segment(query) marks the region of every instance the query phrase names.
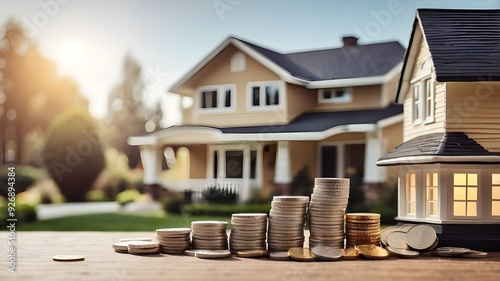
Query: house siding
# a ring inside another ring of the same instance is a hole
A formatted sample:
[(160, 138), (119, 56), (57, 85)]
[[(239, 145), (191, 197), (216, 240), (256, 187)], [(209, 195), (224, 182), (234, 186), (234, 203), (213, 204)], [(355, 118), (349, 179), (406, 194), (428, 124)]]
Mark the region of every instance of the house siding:
[(352, 87), (352, 101), (348, 103), (333, 103), (329, 102), (325, 103), (320, 103), (318, 99), (318, 90), (316, 90), (315, 97), (317, 106), (316, 106), (315, 110), (324, 111), (336, 111), (355, 110), (377, 108), (382, 107), (382, 85), (370, 85), (368, 86), (362, 86)]
[(304, 112), (314, 109), (317, 104), (317, 90), (313, 89), (308, 89), (302, 86), (295, 85), (287, 83), (286, 87), (288, 96), (287, 101), (288, 115), (291, 120), (299, 115)]
[[(403, 137), (401, 133), (403, 130), (403, 122), (398, 122), (398, 123), (385, 127), (381, 129), (381, 136), (382, 153), (383, 155), (387, 153), (403, 142)], [(399, 175), (399, 166), (387, 166), (389, 167), (384, 167), (386, 171), (386, 177), (388, 181), (392, 182), (396, 181)]]
[(192, 146), (188, 146), (190, 158), (190, 179), (202, 179), (206, 178), (207, 164), (207, 145), (194, 145)]
[(447, 96), (446, 109), (447, 115), (446, 132), (463, 132), (475, 140), (485, 148), (491, 152), (500, 152), (500, 82), (470, 82), (466, 83), (462, 82), (448, 82), (446, 86)]
[(309, 175), (311, 180), (313, 180), (317, 172), (317, 147), (317, 142), (311, 141), (294, 141), (289, 143), (290, 148), (291, 168), (291, 172), (292, 178), (296, 176), (299, 171), (305, 167), (309, 168), (308, 169)]

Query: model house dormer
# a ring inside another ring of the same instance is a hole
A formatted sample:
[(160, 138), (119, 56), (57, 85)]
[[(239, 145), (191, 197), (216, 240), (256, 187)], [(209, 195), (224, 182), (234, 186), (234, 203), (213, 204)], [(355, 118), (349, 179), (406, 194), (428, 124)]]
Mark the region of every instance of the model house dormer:
[[(500, 132), (500, 10), (447, 10), (419, 9), (416, 14), (408, 49), (406, 53), (396, 96), (396, 101), (404, 106), (404, 143), (378, 160), (377, 165), (399, 165), (399, 198), (398, 219), (402, 221), (423, 222), (441, 226), (437, 228), (442, 243), (457, 245), (456, 241), (486, 241), (499, 243), (500, 237)], [(475, 230), (466, 230), (469, 224), (474, 224)]]

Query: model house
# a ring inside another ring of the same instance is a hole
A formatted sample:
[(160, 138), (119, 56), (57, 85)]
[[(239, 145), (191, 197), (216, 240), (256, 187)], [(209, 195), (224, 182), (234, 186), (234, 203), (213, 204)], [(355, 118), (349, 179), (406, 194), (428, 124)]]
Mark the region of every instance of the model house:
[[(378, 185), (386, 180), (385, 169), (376, 166), (377, 159), (402, 141), (402, 106), (393, 103), (405, 49), (397, 42), (360, 45), (355, 37), (344, 37), (343, 47), (290, 53), (280, 53), (234, 37), (228, 37), (178, 81), (169, 91), (192, 99), (193, 103), (191, 107), (183, 109), (183, 123), (149, 135), (129, 138), (129, 144), (140, 146), (146, 184), (158, 184), (174, 190), (190, 189), (197, 190), (216, 185), (237, 187), (242, 201), (249, 197), (251, 190), (256, 188), (265, 193), (287, 193), (294, 176), (304, 168), (308, 169), (310, 177), (338, 177), (357, 176), (364, 185)], [(176, 150), (180, 147), (189, 149), (189, 179), (165, 180), (160, 176), (165, 149)]]
[[(440, 10), (422, 9), (417, 11), (409, 45), (405, 56), (396, 96), (396, 102), (404, 105), (404, 142), (395, 149), (379, 159), (378, 166), (399, 165), (399, 197), (398, 220), (406, 222), (424, 222), (435, 226), (442, 244), (479, 246), (490, 250), (500, 249), (500, 10)], [(488, 246), (482, 247), (481, 242)]]

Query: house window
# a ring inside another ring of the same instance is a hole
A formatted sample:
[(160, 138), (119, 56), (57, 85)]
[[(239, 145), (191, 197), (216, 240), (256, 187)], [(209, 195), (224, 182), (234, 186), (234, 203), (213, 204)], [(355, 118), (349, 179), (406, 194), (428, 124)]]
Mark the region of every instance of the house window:
[(200, 91), (200, 108), (208, 110), (211, 109), (229, 109), (233, 107), (233, 96), (235, 93), (235, 85), (220, 85), (218, 86), (213, 86), (203, 87)]
[(492, 211), (491, 215), (494, 216), (500, 216), (500, 174), (492, 174)]
[(255, 150), (251, 150), (250, 153), (250, 178), (252, 179), (256, 179), (257, 154), (257, 151)]
[(243, 178), (243, 150), (226, 150), (225, 154), (226, 172), (226, 178)]
[(233, 72), (241, 72), (245, 70), (246, 66), (246, 58), (244, 54), (240, 52), (237, 52), (232, 56), (230, 64), (230, 71)]
[(474, 173), (453, 173), (453, 196), (454, 200), (453, 209), (453, 216), (472, 217), (477, 217), (478, 185), (478, 174)]
[(428, 123), (434, 122), (434, 109), (435, 105), (434, 98), (434, 88), (433, 83), (430, 78), (422, 81), (417, 82), (413, 84), (412, 93), (412, 116), (414, 124), (419, 124), (423, 122)]
[(262, 148), (253, 146), (240, 144), (233, 145), (210, 145), (207, 162), (207, 177), (215, 179), (249, 179), (257, 181), (261, 181), (262, 168), (258, 160), (262, 158)]
[(406, 211), (407, 215), (415, 215), (416, 211), (416, 174), (414, 173), (408, 173), (406, 177)]
[(250, 108), (268, 108), (280, 106), (282, 103), (283, 91), (281, 85), (276, 82), (251, 82), (248, 87), (249, 101)]
[(318, 92), (319, 99), (318, 99), (320, 103), (348, 103), (352, 101), (352, 95), (350, 89), (346, 88), (329, 88), (327, 89), (320, 89)]
[(438, 204), (438, 173), (427, 173), (426, 176), (426, 215), (429, 216), (437, 216)]

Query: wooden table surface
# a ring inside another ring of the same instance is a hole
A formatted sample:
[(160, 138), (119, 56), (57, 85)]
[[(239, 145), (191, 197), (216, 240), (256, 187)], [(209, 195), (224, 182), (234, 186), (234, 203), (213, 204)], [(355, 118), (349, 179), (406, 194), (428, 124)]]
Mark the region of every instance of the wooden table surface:
[[(186, 256), (171, 256), (167, 255), (139, 256), (115, 253), (111, 246), (120, 238), (131, 237), (155, 237), (154, 232), (17, 232), (17, 266), (15, 275), (8, 272), (7, 255), (7, 240), (9, 233), (2, 230), (0, 234), (0, 280), (92, 280), (121, 281), (144, 280), (288, 280), (396, 280), (400, 281), (413, 280), (423, 281), (436, 280), (500, 280), (500, 252), (490, 252), (488, 258), (478, 259), (443, 258), (429, 255), (415, 259), (402, 259), (392, 257), (386, 260), (366, 260), (321, 262), (272, 261), (267, 258), (247, 259), (235, 257), (221, 260), (207, 260)], [(85, 256), (85, 260), (78, 262), (57, 262), (52, 260), (52, 256), (59, 254), (79, 254)]]

